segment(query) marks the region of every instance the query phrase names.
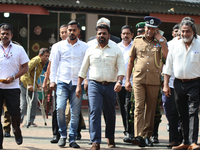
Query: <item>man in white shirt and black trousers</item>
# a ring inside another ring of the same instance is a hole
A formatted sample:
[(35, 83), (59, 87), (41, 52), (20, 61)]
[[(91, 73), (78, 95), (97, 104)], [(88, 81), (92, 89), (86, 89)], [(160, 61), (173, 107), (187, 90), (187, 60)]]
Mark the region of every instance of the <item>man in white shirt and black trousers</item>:
[(183, 135), (183, 139), (182, 143), (178, 146), (172, 147), (173, 150), (185, 149), (192, 150), (200, 150), (200, 148), (197, 144), (198, 138), (199, 124), (198, 111), (200, 99), (199, 100), (200, 84), (200, 42), (197, 38), (195, 24), (189, 20), (185, 20), (180, 23), (181, 36), (180, 40), (176, 41), (176, 43), (169, 47), (169, 51), (166, 62), (166, 66), (163, 71), (164, 75), (164, 84), (163, 91), (168, 98), (170, 94), (171, 96), (170, 88), (168, 84), (172, 69), (173, 68), (175, 77), (174, 84), (174, 92), (176, 105), (179, 113), (182, 130)]
[[(75, 91), (78, 79), (78, 73), (80, 69), (85, 53), (88, 47), (86, 43), (81, 41), (77, 38), (80, 33), (80, 24), (74, 21), (70, 21), (67, 26), (67, 31), (68, 37), (66, 40), (60, 41), (57, 45), (57, 50), (51, 58), (50, 87), (52, 89), (54, 89), (56, 85), (55, 80), (56, 82), (56, 75), (57, 77), (57, 87), (56, 91), (57, 99), (57, 119), (59, 128), (59, 132), (61, 136), (58, 142), (58, 146), (63, 147), (64, 147), (66, 143), (67, 133), (67, 127), (65, 117), (65, 112), (67, 99), (69, 98), (70, 104), (71, 117), (70, 121), (69, 142), (69, 146), (73, 148), (80, 148), (80, 146), (75, 142), (77, 134), (77, 130), (79, 122), (79, 116), (81, 108), (82, 98), (82, 96), (78, 98), (77, 99)], [(57, 75), (57, 71), (59, 67), (58, 76)], [(81, 88), (83, 88), (83, 85), (81, 85)]]
[[(20, 95), (19, 78), (28, 71), (28, 65), (29, 59), (23, 47), (18, 45), (14, 44), (11, 40), (13, 36), (13, 29), (11, 25), (6, 23), (0, 25), (1, 40), (0, 45), (0, 79), (4, 79), (4, 80), (0, 85), (0, 112), (2, 112), (2, 106), (5, 98), (5, 100), (8, 111), (11, 116), (12, 125), (13, 129), (13, 134), (14, 132), (16, 142), (18, 145), (22, 144), (23, 140), (20, 128)], [(0, 149), (3, 149), (3, 134), (1, 120), (0, 123)]]
[(116, 92), (120, 91), (122, 87), (122, 81), (125, 74), (125, 67), (123, 55), (120, 49), (114, 44), (108, 43), (110, 36), (110, 29), (106, 24), (102, 24), (96, 27), (96, 33), (98, 44), (89, 47), (85, 55), (80, 71), (78, 75), (78, 79), (76, 93), (76, 97), (80, 97), (82, 89), (80, 88), (82, 82), (85, 77), (86, 79), (88, 69), (90, 68), (89, 73), (89, 79), (88, 90), (90, 113), (90, 138), (92, 142), (91, 150), (99, 150), (101, 141), (101, 120), (102, 104), (104, 111), (106, 126), (106, 133), (105, 137), (107, 138), (109, 148), (114, 148), (115, 146), (114, 138), (115, 128), (115, 120)]

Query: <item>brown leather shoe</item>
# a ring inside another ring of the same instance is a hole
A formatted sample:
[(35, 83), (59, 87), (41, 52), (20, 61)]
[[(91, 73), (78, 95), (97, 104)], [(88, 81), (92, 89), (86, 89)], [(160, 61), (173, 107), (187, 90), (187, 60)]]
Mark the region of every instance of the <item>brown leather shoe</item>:
[(189, 146), (188, 144), (186, 145), (184, 145), (183, 143), (178, 146), (176, 146), (172, 147), (172, 150), (187, 150)]
[(114, 139), (107, 139), (109, 149), (110, 148), (115, 148), (115, 143)]
[(172, 148), (173, 146), (177, 146), (181, 144), (177, 142), (170, 142), (167, 146), (168, 148)]
[(89, 149), (96, 150), (100, 150), (100, 144), (98, 143), (92, 143), (92, 147)]
[(188, 147), (188, 150), (200, 150), (200, 146), (199, 146), (194, 143), (192, 144)]

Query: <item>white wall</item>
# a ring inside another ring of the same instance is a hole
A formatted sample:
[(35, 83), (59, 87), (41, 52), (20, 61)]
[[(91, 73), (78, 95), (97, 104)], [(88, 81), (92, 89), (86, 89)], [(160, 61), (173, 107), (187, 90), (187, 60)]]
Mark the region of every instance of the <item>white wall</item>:
[(96, 23), (98, 19), (98, 15), (96, 14), (86, 14), (86, 40), (87, 42), (90, 37), (95, 35), (96, 34), (95, 30), (96, 26)]

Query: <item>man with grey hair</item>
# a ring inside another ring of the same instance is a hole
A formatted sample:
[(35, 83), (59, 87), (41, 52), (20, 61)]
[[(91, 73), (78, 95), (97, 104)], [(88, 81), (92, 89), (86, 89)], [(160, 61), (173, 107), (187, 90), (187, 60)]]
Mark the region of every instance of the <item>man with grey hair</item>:
[[(96, 24), (96, 27), (101, 24), (105, 24), (106, 25), (110, 28), (110, 20), (104, 17), (103, 17), (99, 19)], [(120, 43), (121, 42), (120, 38), (113, 35), (110, 35), (110, 37), (109, 42), (114, 43)], [(96, 36), (93, 36), (89, 38), (88, 42), (88, 46), (92, 45), (91, 42), (92, 44), (95, 40), (96, 43), (94, 44), (97, 44), (96, 40)]]
[[(182, 131), (183, 133), (183, 143), (178, 146), (171, 148), (174, 150), (183, 149), (194, 150), (200, 150), (200, 148), (197, 144), (198, 138), (198, 129), (199, 125), (198, 112), (199, 105), (200, 99), (199, 101), (200, 83), (200, 42), (197, 38), (195, 25), (192, 21), (188, 20), (184, 20), (180, 23), (181, 35), (181, 39), (176, 41), (176, 43), (169, 45), (169, 51), (166, 62), (166, 65), (163, 71), (164, 75), (164, 84), (163, 91), (168, 98), (171, 94), (169, 84), (168, 84), (172, 69), (174, 70), (174, 74), (175, 78), (174, 83), (174, 91), (176, 106), (179, 113)], [(183, 61), (184, 58), (184, 63)]]

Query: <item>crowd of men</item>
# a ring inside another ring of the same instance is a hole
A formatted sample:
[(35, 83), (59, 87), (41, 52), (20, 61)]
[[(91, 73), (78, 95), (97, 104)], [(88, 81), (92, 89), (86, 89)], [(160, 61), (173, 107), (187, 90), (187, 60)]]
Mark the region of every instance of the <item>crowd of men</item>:
[[(198, 137), (199, 121), (198, 117), (200, 80), (200, 41), (196, 31), (195, 23), (193, 19), (189, 17), (184, 17), (180, 24), (174, 26), (172, 33), (173, 39), (168, 42), (163, 35), (163, 32), (158, 28), (161, 23), (160, 19), (150, 16), (145, 16), (144, 21), (136, 24), (137, 35), (134, 39), (133, 28), (128, 25), (124, 25), (121, 29), (121, 39), (110, 34), (110, 21), (105, 18), (101, 18), (97, 21), (96, 28), (96, 36), (91, 37), (87, 44), (78, 38), (80, 31), (80, 24), (75, 21), (71, 21), (67, 24), (60, 27), (60, 36), (62, 40), (53, 45), (51, 51), (51, 55), (47, 48), (40, 48), (39, 55), (30, 60), (22, 46), (15, 44), (11, 41), (13, 35), (12, 26), (6, 23), (0, 25), (1, 32), (0, 55), (0, 70), (5, 73), (0, 74), (0, 112), (4, 103), (4, 111), (7, 109), (12, 121), (13, 131), (15, 138), (17, 144), (22, 144), (23, 140), (20, 128), (27, 108), (27, 99), (31, 100), (30, 116), (25, 125), (38, 127), (34, 122), (37, 106), (37, 88), (39, 88), (37, 81), (49, 57), (49, 61), (43, 85), (45, 91), (47, 88), (47, 81), (50, 80), (50, 90), (54, 91), (55, 95), (52, 119), (52, 124), (53, 138), (50, 143), (57, 143), (60, 148), (66, 146), (67, 132), (67, 126), (65, 114), (66, 107), (70, 106), (70, 124), (68, 141), (71, 148), (81, 148), (76, 141), (78, 135), (80, 138), (81, 110), (81, 106), (83, 90), (87, 91), (89, 106), (89, 129), (91, 150), (99, 150), (101, 142), (101, 117), (102, 111), (105, 122), (105, 135), (109, 148), (115, 148), (115, 128), (116, 116), (115, 109), (117, 100), (120, 110), (124, 128), (124, 136), (123, 141), (142, 147), (152, 147), (154, 143), (159, 143), (158, 134), (159, 124), (161, 120), (160, 107), (160, 101), (162, 96), (163, 105), (169, 124), (169, 144), (166, 146), (175, 150), (200, 150), (200, 146), (197, 145)], [(3, 149), (3, 135), (2, 124), (0, 124), (0, 149)], [(4, 137), (9, 137), (10, 130), (5, 130)]]

